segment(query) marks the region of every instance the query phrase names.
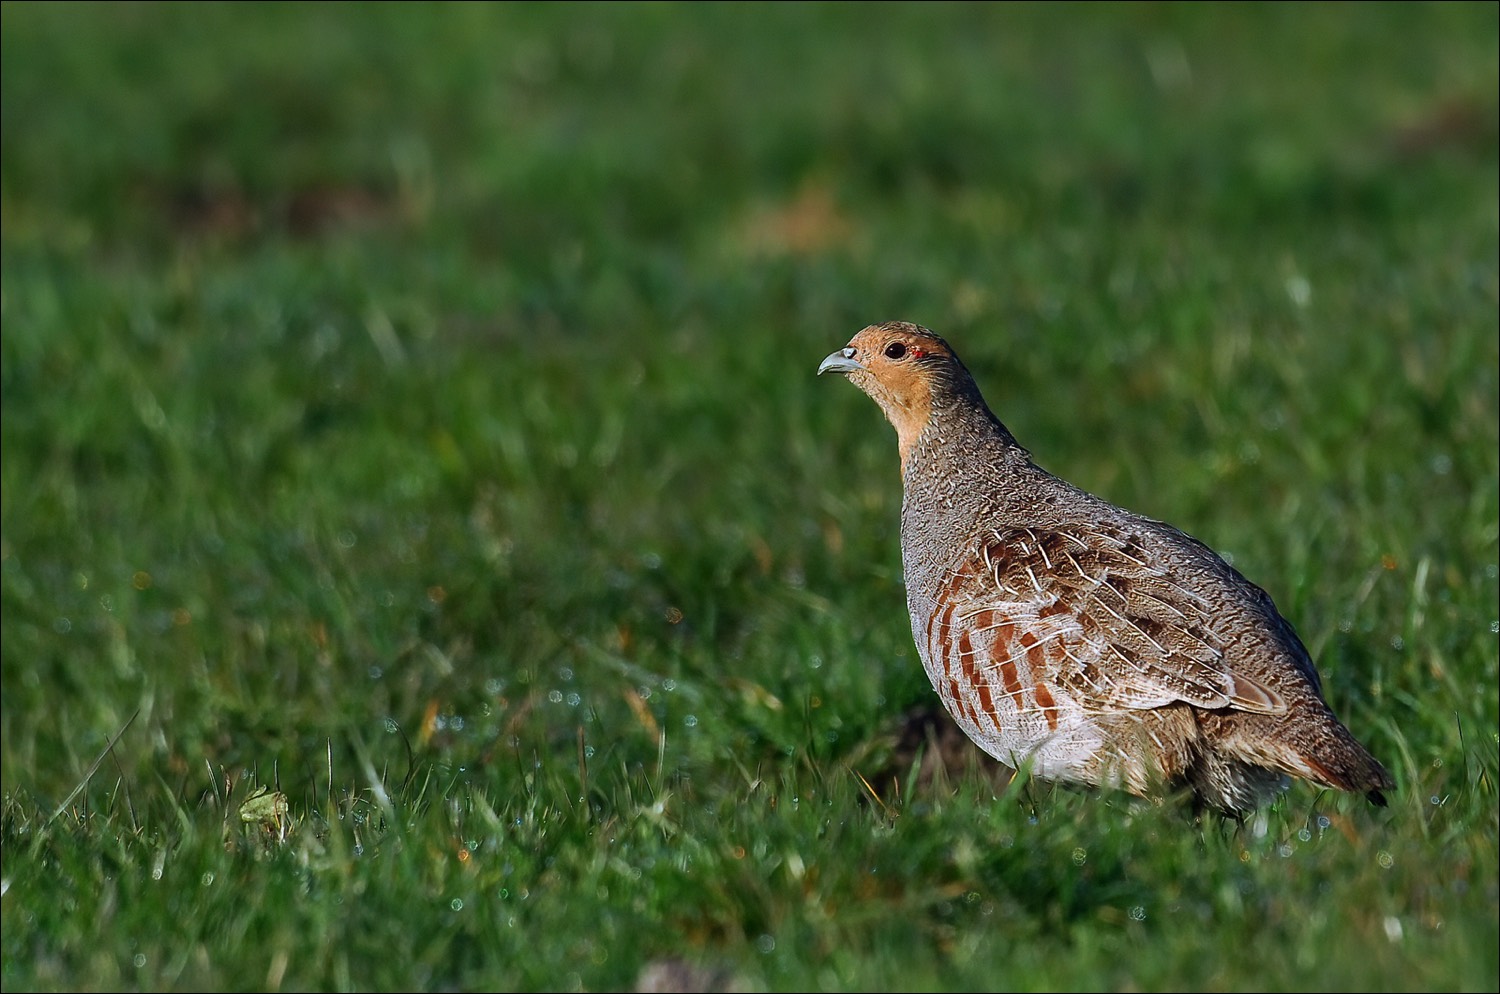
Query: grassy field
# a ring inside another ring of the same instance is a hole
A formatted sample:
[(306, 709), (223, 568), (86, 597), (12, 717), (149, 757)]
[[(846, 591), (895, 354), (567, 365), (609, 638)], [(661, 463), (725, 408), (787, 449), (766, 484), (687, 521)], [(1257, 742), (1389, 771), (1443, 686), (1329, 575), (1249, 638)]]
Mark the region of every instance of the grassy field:
[[(6, 3), (0, 52), (0, 349), (3, 978), (4, 989), (1029, 990), (1494, 990), (1499, 986), (1500, 414), (1497, 5), (39, 5)], [(865, 323), (919, 320), (955, 343), (1000, 416), (1046, 468), (1201, 537), (1272, 593), (1317, 657), (1331, 704), (1399, 780), (1386, 810), (1300, 785), (1245, 825), (1195, 820), (1189, 809), (1006, 779), (969, 753), (936, 764), (910, 716), (935, 700), (910, 644), (896, 534), (900, 497), (894, 435), (867, 398), (813, 370)]]

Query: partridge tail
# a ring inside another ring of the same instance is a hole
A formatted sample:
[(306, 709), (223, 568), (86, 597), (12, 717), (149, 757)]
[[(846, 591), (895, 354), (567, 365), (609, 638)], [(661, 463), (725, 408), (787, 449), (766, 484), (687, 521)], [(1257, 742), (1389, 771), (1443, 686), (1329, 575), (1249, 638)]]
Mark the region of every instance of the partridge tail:
[(1364, 792), (1370, 803), (1384, 807), (1387, 803), (1383, 790), (1395, 789), (1394, 779), (1381, 763), (1377, 760), (1342, 727), (1338, 726), (1337, 731), (1329, 736), (1325, 747), (1311, 754), (1300, 757), (1312, 771), (1311, 779), (1329, 786), (1352, 792)]

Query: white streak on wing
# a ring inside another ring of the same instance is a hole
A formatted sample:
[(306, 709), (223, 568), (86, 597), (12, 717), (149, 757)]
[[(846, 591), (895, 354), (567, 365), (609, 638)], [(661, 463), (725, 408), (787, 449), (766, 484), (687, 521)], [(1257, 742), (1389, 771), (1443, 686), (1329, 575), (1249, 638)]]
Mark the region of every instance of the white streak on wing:
[[(1147, 564), (1143, 561), (1136, 558), (1125, 551), (1123, 544), (1115, 545), (1111, 543), (1112, 551), (1138, 566), (1146, 568)], [(1161, 571), (1154, 569), (1150, 571), (1159, 575)]]
[(1095, 584), (1099, 583), (1099, 579), (1088, 574), (1078, 562), (1071, 552), (1064, 550), (1063, 554), (1077, 571), (1079, 575), (1085, 579), (1090, 580)]
[(1101, 598), (1095, 598), (1095, 603), (1119, 621), (1136, 632), (1160, 653), (1164, 658), (1171, 655), (1167, 650), (1153, 639), (1135, 623), (1114, 610)]

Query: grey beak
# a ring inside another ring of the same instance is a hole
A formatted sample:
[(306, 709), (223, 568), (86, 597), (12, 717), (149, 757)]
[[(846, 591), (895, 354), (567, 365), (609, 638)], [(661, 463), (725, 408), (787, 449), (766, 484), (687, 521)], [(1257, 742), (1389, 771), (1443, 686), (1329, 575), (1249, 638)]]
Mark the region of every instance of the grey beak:
[(827, 356), (820, 364), (817, 370), (818, 376), (829, 371), (846, 374), (858, 370), (867, 368), (853, 358), (856, 350), (851, 347), (846, 347)]

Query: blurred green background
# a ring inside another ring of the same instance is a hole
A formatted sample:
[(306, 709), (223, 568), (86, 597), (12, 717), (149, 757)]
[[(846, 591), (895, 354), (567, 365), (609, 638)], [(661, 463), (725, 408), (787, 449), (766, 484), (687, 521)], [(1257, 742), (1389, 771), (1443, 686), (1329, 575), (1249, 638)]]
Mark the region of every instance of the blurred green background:
[[(684, 989), (1495, 989), (1497, 968), (1497, 540), (1500, 404), (1497, 382), (1497, 6), (1493, 4), (4, 4), (0, 54), (0, 632), (3, 636), (3, 975), (6, 989), (623, 989), (660, 983)], [(903, 716), (933, 700), (909, 639), (895, 532), (900, 499), (894, 435), (867, 399), (813, 370), (865, 323), (914, 319), (953, 341), (999, 415), (1045, 467), (1105, 497), (1196, 533), (1272, 593), (1317, 657), (1331, 704), (1401, 782), (1386, 812), (1300, 786), (1247, 825), (1198, 824), (1185, 811), (998, 779), (975, 759), (920, 776)], [(241, 807), (262, 786), (277, 807)]]

